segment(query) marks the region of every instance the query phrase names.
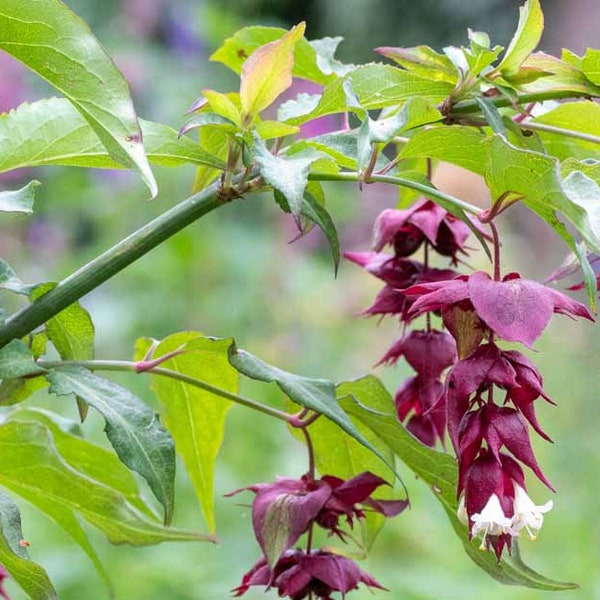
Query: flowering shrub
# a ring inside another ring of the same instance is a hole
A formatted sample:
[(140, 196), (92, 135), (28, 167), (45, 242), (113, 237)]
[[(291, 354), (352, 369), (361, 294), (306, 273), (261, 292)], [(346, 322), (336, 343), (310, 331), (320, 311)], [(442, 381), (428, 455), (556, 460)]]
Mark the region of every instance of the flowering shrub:
[[(85, 24), (59, 0), (5, 1), (0, 12), (0, 46), (65, 95), (22, 105), (0, 117), (0, 171), (50, 164), (94, 168), (127, 168), (137, 173), (154, 198), (159, 190), (150, 163), (170, 167), (193, 163), (197, 168), (194, 193), (60, 282), (24, 283), (6, 261), (0, 262), (0, 288), (25, 298), (26, 306), (0, 322), (0, 447), (4, 448), (0, 505), (0, 585), (9, 574), (31, 598), (54, 598), (58, 595), (44, 568), (29, 558), (13, 494), (29, 501), (56, 522), (79, 544), (102, 573), (101, 563), (79, 520), (84, 519), (116, 544), (146, 545), (166, 541), (217, 541), (213, 485), (215, 463), (233, 403), (282, 421), (306, 444), (305, 472), (239, 488), (253, 493), (252, 524), (261, 555), (232, 593), (242, 597), (252, 586), (263, 586), (293, 600), (342, 597), (359, 587), (386, 589), (353, 561), (352, 543), (364, 554), (386, 518), (400, 515), (409, 504), (409, 492), (399, 475), (398, 462), (432, 488), (472, 561), (502, 582), (544, 589), (569, 589), (575, 585), (545, 578), (525, 565), (516, 549), (522, 531), (534, 540), (554, 502), (538, 505), (528, 496), (527, 472), (555, 491), (534, 455), (530, 430), (549, 441), (533, 406), (540, 398), (552, 404), (535, 363), (507, 342), (532, 348), (555, 313), (592, 321), (598, 285), (594, 268), (600, 249), (597, 202), (600, 197), (600, 177), (592, 144), (600, 143), (581, 123), (600, 120), (600, 106), (588, 99), (600, 96), (600, 51), (589, 49), (583, 58), (567, 51), (559, 58), (535, 51), (544, 25), (539, 0), (526, 0), (509, 48), (492, 47), (487, 34), (469, 30), (467, 46), (438, 52), (428, 47), (376, 49), (390, 63), (346, 65), (334, 58), (336, 39), (307, 41), (303, 22), (289, 30), (255, 26), (238, 32), (211, 56), (241, 76), (239, 90), (225, 93), (205, 88), (178, 131), (160, 123), (138, 120), (123, 76)], [(220, 207), (257, 192), (269, 192), (280, 209), (291, 215), (301, 236), (316, 225), (329, 243), (335, 270), (342, 254), (385, 284), (365, 313), (398, 323), (400, 335), (377, 363), (389, 365), (405, 360), (415, 372), (390, 395), (375, 375), (340, 383), (288, 373), (237, 347), (233, 339), (216, 339), (188, 330), (160, 340), (139, 338), (132, 360), (94, 359), (94, 324), (78, 300), (189, 224)], [(573, 255), (549, 280), (556, 281), (582, 267), (575, 289), (585, 289), (590, 308), (554, 288), (501, 268), (500, 216), (518, 201), (553, 228)], [(375, 222), (371, 252), (342, 250), (334, 222), (327, 209), (321, 181), (388, 184), (422, 195), (414, 203), (384, 210)], [(431, 181), (436, 160), (456, 164), (483, 177), (493, 200), (485, 210), (437, 189)], [(72, 432), (58, 413), (35, 409), (35, 392), (45, 389), (51, 395), (73, 397), (83, 424), (90, 406), (104, 418), (108, 449)], [(172, 527), (176, 452), (180, 455), (207, 525), (204, 533)], [(128, 389), (96, 374), (101, 370), (148, 374), (161, 416)], [(284, 408), (239, 395), (240, 376), (279, 386)], [(0, 191), (0, 211), (33, 212), (36, 180), (19, 189)], [(319, 118), (343, 114), (344, 129), (301, 138)], [(309, 81), (317, 92), (279, 102), (295, 77)], [(490, 259), (490, 270), (473, 270), (466, 261), (478, 245)], [(159, 519), (133, 473), (143, 478), (163, 510)], [(339, 546), (314, 547), (318, 529)], [(278, 104), (276, 120), (264, 112)], [(327, 451), (343, 445), (346, 455)], [(546, 100), (565, 100), (549, 107)]]

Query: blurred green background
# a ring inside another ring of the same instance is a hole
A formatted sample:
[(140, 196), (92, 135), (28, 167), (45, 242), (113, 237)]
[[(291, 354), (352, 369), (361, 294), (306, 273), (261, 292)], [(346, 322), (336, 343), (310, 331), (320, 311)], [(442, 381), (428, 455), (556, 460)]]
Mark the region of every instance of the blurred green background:
[[(97, 326), (97, 358), (129, 358), (137, 336), (161, 337), (190, 328), (214, 336), (235, 337), (239, 345), (286, 370), (344, 381), (366, 374), (398, 333), (395, 322), (358, 319), (355, 314), (370, 304), (380, 285), (353, 265), (342, 264), (336, 280), (326, 246), (317, 230), (291, 245), (294, 227), (269, 198), (254, 197), (231, 204), (185, 230), (83, 300)], [(348, 62), (370, 61), (373, 46), (427, 44), (437, 47), (465, 42), (467, 27), (490, 32), (493, 42), (506, 45), (516, 25), (519, 2), (504, 0), (423, 0), (419, 3), (399, 0), (72, 0), (68, 4), (88, 22), (130, 81), (139, 115), (178, 127), (186, 110), (204, 86), (223, 91), (235, 90), (236, 78), (223, 67), (206, 59), (228, 35), (248, 23), (289, 26), (306, 18), (308, 38), (344, 35), (339, 57)], [(545, 389), (560, 406), (539, 405), (539, 418), (556, 443), (535, 445), (539, 461), (559, 492), (537, 543), (521, 542), (524, 560), (546, 575), (582, 583), (580, 592), (554, 593), (552, 598), (600, 598), (600, 570), (598, 400), (598, 338), (589, 325), (558, 317), (538, 344), (533, 358), (545, 377)], [(231, 411), (217, 473), (219, 545), (169, 544), (148, 548), (112, 547), (92, 530), (91, 534), (113, 580), (118, 600), (209, 600), (225, 598), (260, 554), (252, 535), (248, 497), (220, 498), (228, 491), (279, 475), (300, 476), (305, 470), (305, 451), (280, 425), (239, 406)], [(35, 177), (42, 181), (34, 217), (3, 216), (0, 226), (0, 253), (26, 281), (58, 280), (188, 194), (194, 169), (155, 169), (161, 192), (154, 202), (144, 202), (146, 191), (132, 174), (56, 168), (36, 170)], [(392, 591), (378, 596), (411, 600), (534, 599), (543, 592), (500, 586), (469, 562), (431, 492), (402, 469), (412, 497), (412, 509), (389, 523), (363, 567)], [(24, 530), (32, 557), (46, 567), (65, 600), (104, 599), (108, 596), (89, 561), (59, 529), (23, 502)], [(397, 201), (396, 191), (370, 185), (361, 196), (353, 186), (328, 186), (328, 206), (339, 227), (343, 250), (367, 250), (374, 216)], [(519, 268), (527, 277), (548, 275), (566, 249), (519, 209), (504, 223), (505, 269)], [(582, 0), (567, 3), (542, 1), (548, 24), (543, 47), (556, 52), (562, 44), (580, 52), (586, 37), (573, 36), (568, 24), (580, 17), (580, 31), (589, 31), (593, 15)], [(45, 85), (26, 73), (5, 56), (0, 56), (0, 112), (51, 93)], [(180, 467), (175, 525), (204, 528), (192, 489)], [(244, 382), (243, 394), (276, 403), (282, 399), (274, 389)], [(403, 367), (375, 370), (392, 392), (409, 372)], [(55, 409), (61, 401), (65, 415), (77, 418), (70, 401), (39, 396), (29, 402)], [(152, 403), (144, 377), (115, 377)], [(102, 439), (100, 419), (91, 414), (85, 428), (97, 439)], [(532, 498), (542, 504), (550, 494), (530, 479)], [(31, 177), (29, 172), (3, 178), (8, 186)], [(349, 596), (357, 600), (373, 597), (363, 589)], [(249, 600), (265, 597), (260, 588), (245, 595)], [(481, 251), (471, 263), (485, 265)], [(14, 599), (24, 597), (9, 583)], [(10, 310), (15, 299), (3, 297)]]

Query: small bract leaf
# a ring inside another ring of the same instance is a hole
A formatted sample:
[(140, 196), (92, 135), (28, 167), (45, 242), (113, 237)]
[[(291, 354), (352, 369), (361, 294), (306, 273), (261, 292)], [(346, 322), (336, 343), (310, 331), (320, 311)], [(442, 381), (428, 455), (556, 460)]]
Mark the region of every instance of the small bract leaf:
[(10, 191), (0, 191), (0, 211), (7, 212), (20, 212), (29, 214), (33, 212), (34, 197), (34, 190), (40, 183), (34, 180), (30, 182), (18, 190)]
[(127, 390), (80, 367), (65, 367), (48, 372), (47, 378), (51, 385), (50, 392), (60, 396), (73, 394), (79, 397), (102, 414), (106, 421), (105, 430), (108, 438), (120, 459), (129, 467), (144, 477), (165, 511), (165, 524), (171, 521), (174, 502), (175, 453), (173, 440), (167, 431), (160, 423), (155, 413), (142, 401)]
[(497, 68), (500, 72), (504, 73), (509, 76), (516, 74), (526, 58), (530, 55), (537, 46), (540, 40), (544, 26), (544, 19), (539, 0), (526, 0), (526, 2), (520, 9), (519, 22), (515, 33), (509, 45), (501, 62)]
[(46, 80), (69, 99), (90, 125), (115, 161), (137, 171), (150, 190), (153, 198), (157, 192), (157, 185), (145, 155), (141, 132), (131, 99), (127, 82), (84, 21), (71, 11), (66, 4), (52, 0), (41, 0), (25, 3), (18, 0), (5, 0), (0, 11), (0, 48), (15, 57)]
[(243, 118), (248, 123), (263, 110), (272, 104), (277, 97), (291, 85), (295, 43), (304, 35), (305, 24), (301, 23), (293, 28), (280, 39), (262, 46), (254, 51), (243, 64), (241, 75), (240, 96)]

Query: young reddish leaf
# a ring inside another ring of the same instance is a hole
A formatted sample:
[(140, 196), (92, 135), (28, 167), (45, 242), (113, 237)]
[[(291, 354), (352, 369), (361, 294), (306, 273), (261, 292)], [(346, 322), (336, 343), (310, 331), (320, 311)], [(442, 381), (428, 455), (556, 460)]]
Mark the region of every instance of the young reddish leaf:
[(517, 29), (508, 47), (502, 60), (497, 69), (508, 76), (516, 74), (524, 61), (532, 52), (538, 44), (542, 34), (544, 25), (544, 19), (539, 0), (528, 0), (520, 9), (520, 15)]
[(305, 24), (301, 23), (294, 27), (280, 39), (260, 47), (253, 52), (245, 62), (242, 68), (240, 94), (242, 110), (245, 122), (249, 124), (256, 115), (272, 104), (277, 97), (291, 85), (294, 59), (293, 55), (295, 44), (304, 34)]

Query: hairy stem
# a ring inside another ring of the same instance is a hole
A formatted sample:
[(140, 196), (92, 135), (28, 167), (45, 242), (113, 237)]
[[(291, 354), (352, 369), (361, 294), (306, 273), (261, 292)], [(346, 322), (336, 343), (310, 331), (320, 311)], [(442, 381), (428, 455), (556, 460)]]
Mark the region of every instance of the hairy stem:
[(189, 197), (139, 229), (64, 279), (53, 289), (10, 317), (0, 329), (0, 348), (13, 339), (22, 337), (30, 332), (88, 293), (185, 227), (228, 201), (219, 195), (219, 185), (215, 183), (202, 191)]
[[(290, 415), (286, 413), (212, 385), (206, 382), (173, 370), (161, 367), (152, 367), (141, 372), (170, 378), (193, 386), (202, 389), (215, 395), (284, 421), (290, 422)], [(132, 361), (104, 360), (58, 361), (38, 360), (37, 364), (44, 369), (49, 369), (70, 366), (77, 366), (92, 370), (130, 372), (139, 373), (139, 363)]]

